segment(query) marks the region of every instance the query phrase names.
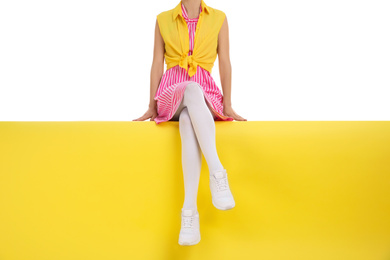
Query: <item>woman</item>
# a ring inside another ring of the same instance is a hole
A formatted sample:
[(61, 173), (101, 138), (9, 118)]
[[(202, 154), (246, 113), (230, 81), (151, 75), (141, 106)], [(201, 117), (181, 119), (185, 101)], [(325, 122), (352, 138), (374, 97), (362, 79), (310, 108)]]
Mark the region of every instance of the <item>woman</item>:
[[(199, 220), (199, 214), (197, 210), (197, 196), (201, 165), (201, 152), (203, 152), (209, 168), (210, 188), (212, 196), (212, 202), (215, 207), (222, 210), (232, 209), (235, 205), (234, 199), (229, 187), (226, 169), (222, 166), (216, 150), (215, 129), (215, 121), (247, 121), (234, 111), (231, 105), (231, 67), (229, 55), (229, 46), (228, 25), (225, 13), (220, 10), (207, 6), (203, 0), (183, 0), (174, 8), (160, 13), (157, 17), (155, 29), (154, 56), (151, 72), (150, 107), (143, 116), (132, 121), (142, 121), (150, 118), (158, 124), (168, 121), (179, 121), (179, 128), (182, 146), (182, 162), (185, 190), (185, 198), (181, 213), (181, 227), (179, 238), (179, 245), (195, 245), (200, 241)], [(215, 83), (211, 75), (211, 70), (218, 53), (219, 66), (224, 96)], [(168, 68), (164, 74), (164, 58)]]

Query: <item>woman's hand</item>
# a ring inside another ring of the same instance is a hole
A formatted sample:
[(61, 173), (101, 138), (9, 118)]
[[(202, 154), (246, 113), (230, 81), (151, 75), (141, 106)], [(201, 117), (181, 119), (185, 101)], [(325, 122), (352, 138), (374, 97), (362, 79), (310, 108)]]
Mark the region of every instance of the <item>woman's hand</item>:
[(150, 121), (154, 121), (154, 120), (158, 115), (157, 111), (157, 107), (149, 107), (147, 111), (146, 111), (144, 115), (136, 119), (131, 120), (134, 121), (143, 121), (147, 119), (151, 118)]
[(223, 111), (224, 115), (231, 117), (235, 120), (238, 121), (247, 121), (247, 119), (245, 119), (239, 115), (233, 110), (232, 106), (228, 105), (224, 105)]

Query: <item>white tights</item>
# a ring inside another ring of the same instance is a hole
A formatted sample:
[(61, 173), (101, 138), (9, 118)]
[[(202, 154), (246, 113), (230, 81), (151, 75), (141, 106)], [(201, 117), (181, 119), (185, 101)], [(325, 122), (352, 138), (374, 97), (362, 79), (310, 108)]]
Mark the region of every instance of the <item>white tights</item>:
[(224, 169), (219, 159), (216, 148), (215, 129), (215, 124), (213, 114), (207, 105), (201, 86), (195, 82), (190, 82), (186, 87), (183, 99), (176, 112), (171, 120), (176, 121), (179, 119), (179, 128), (182, 146), (182, 165), (184, 178), (185, 194), (185, 198), (183, 208), (188, 209), (193, 209), (197, 210), (197, 197), (201, 166), (201, 150), (209, 167), (209, 175), (215, 171)]

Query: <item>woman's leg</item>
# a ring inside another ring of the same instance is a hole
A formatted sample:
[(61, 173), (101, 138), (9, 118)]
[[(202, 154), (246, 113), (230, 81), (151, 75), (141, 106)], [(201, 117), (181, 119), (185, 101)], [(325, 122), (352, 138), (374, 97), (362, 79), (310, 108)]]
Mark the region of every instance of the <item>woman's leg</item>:
[(185, 191), (185, 196), (183, 209), (193, 209), (197, 210), (197, 196), (201, 166), (201, 151), (203, 152), (209, 168), (210, 175), (215, 172), (224, 169), (220, 161), (216, 150), (215, 131), (215, 125), (212, 113), (206, 103), (201, 87), (195, 82), (191, 82), (186, 87), (183, 98), (175, 114), (171, 120), (179, 120), (179, 125), (182, 147), (182, 162)]
[(191, 122), (200, 147), (207, 162), (210, 174), (216, 171), (222, 170), (224, 169), (219, 159), (216, 148), (215, 128), (215, 124), (214, 119), (212, 113), (208, 107), (201, 87), (198, 83), (194, 82), (190, 82), (186, 87), (184, 93), (183, 104), (188, 110), (188, 114)]
[(227, 178), (227, 173), (220, 161), (216, 151), (215, 128), (215, 123), (211, 112), (208, 107), (200, 85), (195, 82), (191, 82), (185, 87), (183, 103), (187, 109), (198, 141), (209, 167), (210, 187), (212, 195), (212, 203), (217, 209), (226, 210), (233, 208), (236, 205), (232, 194), (230, 190)]
[(182, 164), (184, 180), (185, 192), (185, 197), (183, 207), (185, 209), (192, 209), (197, 212), (197, 197), (199, 181), (201, 169), (201, 151), (196, 137), (194, 132), (189, 114), (186, 107), (181, 110), (179, 118), (179, 127), (181, 139), (182, 147)]

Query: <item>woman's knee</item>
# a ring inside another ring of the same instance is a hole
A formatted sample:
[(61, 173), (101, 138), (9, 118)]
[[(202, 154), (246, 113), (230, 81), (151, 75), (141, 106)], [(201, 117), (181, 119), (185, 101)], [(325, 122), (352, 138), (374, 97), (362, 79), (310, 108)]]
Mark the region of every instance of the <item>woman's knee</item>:
[(184, 98), (185, 102), (187, 102), (191, 100), (199, 100), (203, 101), (204, 99), (203, 91), (202, 90), (200, 85), (196, 82), (190, 82), (189, 85), (188, 83), (184, 92)]

